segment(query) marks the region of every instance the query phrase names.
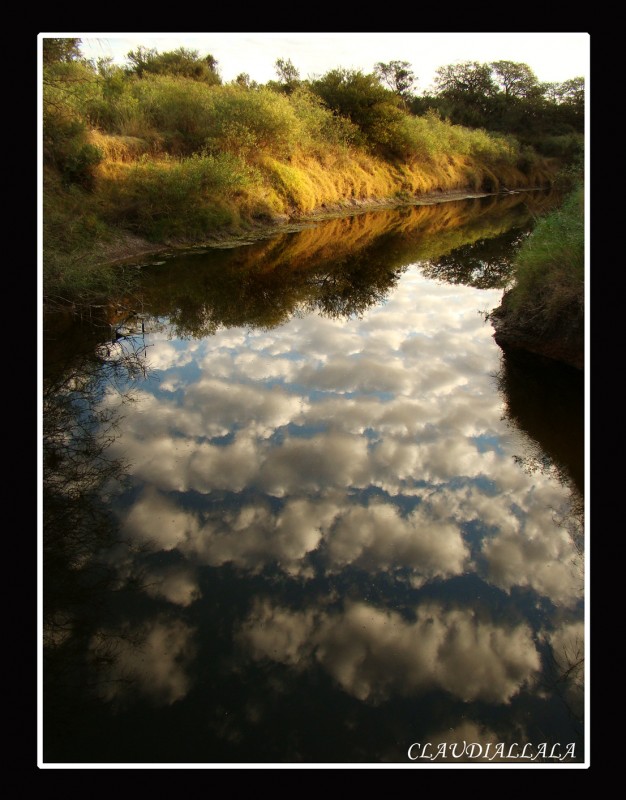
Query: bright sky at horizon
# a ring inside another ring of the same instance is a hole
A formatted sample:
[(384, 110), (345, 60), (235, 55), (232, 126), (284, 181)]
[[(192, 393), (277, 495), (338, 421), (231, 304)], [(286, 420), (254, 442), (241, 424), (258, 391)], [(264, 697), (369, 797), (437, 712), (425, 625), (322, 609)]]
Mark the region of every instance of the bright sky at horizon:
[(554, 33), (345, 33), (199, 33), (45, 33), (41, 36), (74, 37), (82, 39), (82, 53), (89, 58), (112, 57), (116, 63), (124, 63), (128, 52), (142, 46), (163, 51), (172, 50), (182, 46), (216, 58), (222, 79), (227, 83), (244, 71), (254, 80), (263, 83), (276, 78), (274, 64), (278, 58), (291, 59), (302, 78), (317, 77), (337, 67), (371, 72), (378, 61), (407, 60), (418, 78), (417, 93), (425, 92), (431, 87), (437, 67), (464, 61), (477, 61), (483, 63), (500, 60), (508, 60), (527, 64), (542, 82), (558, 82), (581, 76), (588, 79), (590, 63), (590, 33)]

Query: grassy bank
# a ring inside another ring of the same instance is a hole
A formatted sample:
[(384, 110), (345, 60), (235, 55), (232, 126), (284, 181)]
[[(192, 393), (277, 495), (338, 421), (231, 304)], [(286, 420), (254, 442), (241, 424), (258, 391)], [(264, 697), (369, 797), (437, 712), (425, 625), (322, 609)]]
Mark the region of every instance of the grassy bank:
[(496, 329), (496, 339), (501, 345), (529, 350), (582, 368), (584, 361), (584, 315), (585, 311), (584, 272), (584, 192), (581, 184), (569, 196), (561, 208), (542, 219), (520, 250), (516, 261), (515, 284), (504, 296), (501, 306), (492, 313), (491, 318)]
[[(539, 156), (510, 137), (454, 125), (432, 112), (419, 116), (403, 111), (394, 93), (366, 82), (360, 90), (358, 112), (341, 96), (342, 105), (316, 94), (314, 84), (285, 92), (276, 87), (229, 84), (182, 75), (138, 73), (100, 65), (99, 69), (80, 60), (48, 63), (44, 71), (44, 283), (46, 298), (83, 298), (107, 291), (108, 280), (100, 266), (118, 251), (187, 244), (311, 214), (381, 201), (410, 202), (425, 194), (461, 191), (496, 192), (503, 188), (528, 188), (549, 185), (555, 173), (555, 162)], [(341, 88), (350, 88), (359, 74), (345, 73)]]

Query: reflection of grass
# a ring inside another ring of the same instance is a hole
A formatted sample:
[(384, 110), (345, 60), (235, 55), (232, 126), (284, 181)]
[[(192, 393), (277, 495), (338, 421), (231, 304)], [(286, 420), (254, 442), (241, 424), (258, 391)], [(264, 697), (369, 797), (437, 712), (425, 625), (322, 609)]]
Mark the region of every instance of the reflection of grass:
[(207, 263), (199, 256), (178, 256), (175, 270), (156, 271), (148, 274), (144, 285), (145, 301), (155, 315), (169, 315), (179, 334), (201, 336), (223, 327), (246, 324), (270, 327), (283, 323), (298, 309), (315, 308), (335, 318), (358, 314), (385, 297), (395, 283), (401, 271), (412, 263), (436, 258), (466, 243), (489, 239), (529, 219), (528, 199), (518, 195), (499, 199), (460, 201), (359, 214), (345, 218), (332, 218), (300, 232), (272, 238), (247, 247), (216, 251)]

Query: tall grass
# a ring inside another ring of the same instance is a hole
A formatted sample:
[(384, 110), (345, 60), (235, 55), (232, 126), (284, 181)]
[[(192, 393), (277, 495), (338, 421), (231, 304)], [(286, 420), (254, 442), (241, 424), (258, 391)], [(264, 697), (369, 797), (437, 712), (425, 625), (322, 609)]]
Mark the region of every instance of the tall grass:
[(511, 307), (516, 310), (531, 309), (542, 318), (545, 326), (558, 322), (560, 315), (577, 308), (582, 314), (584, 306), (584, 250), (585, 236), (583, 187), (579, 187), (571, 193), (562, 207), (541, 220), (520, 250), (516, 261), (515, 284), (510, 296)]
[(375, 201), (409, 201), (425, 193), (455, 190), (496, 191), (501, 187), (532, 186), (550, 179), (550, 165), (528, 151), (522, 152), (514, 140), (452, 125), (432, 113), (420, 118), (390, 106), (365, 128), (331, 108), (304, 84), (289, 95), (262, 86), (212, 85), (175, 75), (129, 75), (117, 67), (96, 71), (83, 64), (56, 64), (46, 70), (44, 98), (44, 162), (51, 178), (46, 183), (44, 258), (55, 267), (46, 270), (47, 280), (71, 273), (68, 265), (116, 232), (167, 244), (206, 239), (222, 231), (234, 232), (243, 225)]
[(204, 153), (182, 160), (169, 157), (158, 160), (143, 159), (131, 165), (120, 165), (101, 178), (99, 191), (103, 201), (103, 216), (110, 222), (157, 241), (208, 237), (211, 232), (236, 220), (236, 204), (232, 202), (238, 191), (258, 179), (253, 170), (239, 158), (226, 153), (214, 155)]

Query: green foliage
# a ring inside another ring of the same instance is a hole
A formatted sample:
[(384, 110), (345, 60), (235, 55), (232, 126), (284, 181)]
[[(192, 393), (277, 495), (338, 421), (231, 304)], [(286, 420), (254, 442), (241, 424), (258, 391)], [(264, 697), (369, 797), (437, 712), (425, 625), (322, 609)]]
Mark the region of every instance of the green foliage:
[(95, 90), (93, 72), (83, 64), (69, 60), (55, 62), (44, 70), (43, 119), (43, 152), (45, 164), (56, 166), (66, 184), (77, 184), (89, 189), (93, 181), (94, 169), (102, 159), (102, 153), (94, 146), (87, 141), (87, 127), (84, 110)]
[(409, 62), (395, 60), (387, 63), (379, 62), (375, 65), (374, 72), (383, 83), (387, 85), (390, 90), (396, 93), (405, 99), (409, 99), (411, 95), (413, 87), (417, 80), (416, 76), (410, 68), (411, 66)]
[(149, 49), (139, 46), (136, 51), (131, 51), (126, 55), (130, 63), (129, 71), (141, 77), (148, 75), (166, 75), (189, 78), (196, 81), (200, 81), (212, 85), (219, 85), (221, 81), (217, 67), (217, 60), (211, 55), (201, 57), (198, 51), (181, 47), (173, 51), (160, 53), (155, 49)]
[(431, 110), (422, 117), (403, 115), (391, 129), (392, 136), (389, 145), (398, 156), (408, 162), (448, 157), (452, 155), (474, 156), (489, 165), (503, 162), (514, 164), (519, 150), (517, 143), (506, 138), (493, 136), (482, 130), (465, 128), (451, 123), (441, 118), (436, 111)]
[(206, 130), (205, 144), (211, 152), (228, 152), (238, 155), (253, 157), (258, 154), (271, 152), (275, 157), (286, 157), (292, 153), (300, 138), (301, 126), (293, 107), (286, 96), (277, 94), (263, 87), (253, 92), (231, 85), (212, 92), (210, 99), (210, 116)]
[(275, 63), (275, 69), (280, 82), (281, 90), (290, 95), (300, 84), (300, 77), (299, 72), (290, 59), (284, 59), (278, 58)]
[[(153, 130), (159, 131), (168, 152), (184, 155), (200, 151), (204, 145), (211, 116), (210, 89), (200, 82), (178, 77), (150, 75), (141, 80), (135, 81), (130, 84), (131, 95), (136, 103), (136, 118), (142, 121), (146, 131)], [(135, 135), (141, 135), (136, 130)]]
[(467, 61), (462, 63), (440, 67), (436, 70), (435, 85), (438, 93), (452, 97), (481, 98), (494, 94), (497, 88), (492, 76), (492, 71), (489, 65), (473, 61)]
[(61, 171), (67, 183), (75, 183), (87, 188), (92, 188), (94, 179), (94, 168), (103, 160), (103, 155), (100, 149), (94, 145), (74, 140), (71, 147), (64, 153), (64, 157), (61, 166)]
[(533, 71), (524, 63), (503, 60), (486, 64), (469, 62), (441, 67), (437, 70), (435, 97), (415, 98), (410, 102), (413, 113), (421, 114), (428, 108), (433, 108), (456, 124), (515, 135), (525, 144), (533, 145), (548, 137), (584, 132), (584, 81), (580, 77), (558, 84), (539, 83)]
[(567, 163), (575, 163), (584, 157), (584, 138), (583, 134), (570, 132), (565, 134), (545, 136), (538, 139), (533, 142), (535, 150), (545, 156), (554, 157), (558, 158)]
[(401, 100), (395, 93), (382, 86), (378, 78), (374, 75), (354, 70), (334, 69), (321, 78), (311, 83), (311, 88), (335, 114), (348, 118), (361, 132), (363, 144), (368, 145), (371, 150), (390, 157), (399, 157), (402, 150), (402, 142), (397, 148), (398, 130), (403, 114), (399, 107)]
[(227, 200), (256, 180), (256, 174), (239, 159), (229, 154), (221, 154), (217, 156), (197, 154), (183, 160), (170, 159), (159, 162), (144, 160), (137, 163), (123, 176), (104, 184), (102, 190), (106, 205), (105, 215), (109, 221), (154, 240), (163, 240), (189, 237), (202, 238), (215, 229), (232, 221), (232, 214), (227, 207)]
[(77, 38), (42, 38), (43, 62), (44, 66), (60, 62), (68, 62), (80, 59), (82, 56), (80, 49), (81, 39)]
[(151, 127), (137, 97), (133, 95), (129, 82), (123, 79), (120, 82), (120, 75), (114, 75), (100, 81), (101, 94), (90, 101), (85, 110), (86, 116), (92, 126), (101, 130), (115, 134), (128, 135), (147, 134)]
[(532, 234), (521, 247), (516, 260), (515, 285), (510, 297), (511, 306), (516, 310), (531, 309), (543, 318), (545, 327), (558, 321), (559, 315), (575, 307), (582, 315), (584, 304), (584, 263), (585, 243), (584, 198), (583, 188), (580, 184), (569, 196), (561, 208), (540, 220)]
[(77, 185), (65, 186), (55, 172), (46, 169), (43, 199), (43, 233), (44, 243), (43, 284), (44, 298), (47, 305), (62, 304), (69, 301), (79, 305), (102, 302), (102, 300), (128, 288), (125, 281), (128, 275), (124, 276), (119, 270), (105, 269), (98, 265), (93, 256), (94, 243), (105, 241), (112, 233), (99, 214), (96, 198)]
[(509, 61), (505, 61), (491, 62), (491, 67), (495, 76), (495, 80), (507, 98), (514, 97), (529, 97), (535, 94), (539, 91), (539, 83), (535, 75), (527, 64)]
[(209, 87), (188, 79), (165, 76), (152, 76), (132, 84), (132, 93), (138, 104), (137, 112), (145, 121), (146, 127), (160, 132), (169, 153), (183, 156), (208, 150), (215, 154), (226, 152), (241, 156), (246, 155), (251, 157), (269, 151), (281, 156), (288, 155), (298, 141), (300, 125), (287, 97), (275, 93), (263, 87), (253, 91), (237, 84)]
[(249, 74), (244, 72), (238, 74), (233, 82), (243, 88), (250, 89), (256, 89), (260, 86), (256, 81), (252, 80)]
[(329, 147), (335, 147), (346, 148), (358, 141), (361, 134), (358, 129), (348, 118), (335, 115), (325, 104), (320, 97), (305, 87), (301, 86), (290, 95), (290, 103), (300, 125), (301, 134), (299, 144), (313, 151), (327, 152)]

